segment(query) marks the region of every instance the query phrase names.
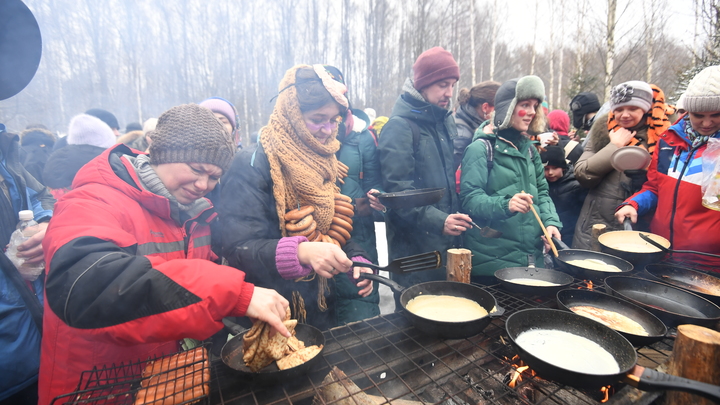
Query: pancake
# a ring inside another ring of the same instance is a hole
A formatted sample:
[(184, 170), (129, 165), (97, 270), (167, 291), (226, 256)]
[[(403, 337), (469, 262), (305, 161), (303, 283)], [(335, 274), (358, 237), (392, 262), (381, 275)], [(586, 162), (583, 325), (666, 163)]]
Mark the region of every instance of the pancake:
[(550, 287), (551, 286), (559, 286), (560, 284), (547, 281), (533, 278), (519, 278), (515, 279), (506, 280), (506, 281), (514, 284), (518, 284), (530, 286)]
[(580, 267), (586, 269), (607, 272), (622, 272), (622, 270), (614, 265), (608, 264), (598, 259), (579, 259), (577, 260), (569, 260), (565, 263), (575, 266)]
[(612, 355), (598, 344), (586, 338), (563, 331), (546, 329), (533, 329), (522, 333), (515, 339), (516, 343), (526, 351), (541, 360), (559, 367), (581, 373), (599, 375), (618, 374), (620, 370), (618, 363)]
[(420, 295), (410, 300), (406, 306), (407, 310), (421, 317), (432, 320), (446, 322), (464, 322), (476, 320), (488, 315), (488, 312), (476, 302), (466, 298), (446, 295)]
[(591, 319), (615, 330), (631, 334), (642, 336), (648, 336), (648, 333), (639, 323), (620, 313), (591, 306), (583, 305), (585, 306), (575, 306), (570, 308), (573, 312)]

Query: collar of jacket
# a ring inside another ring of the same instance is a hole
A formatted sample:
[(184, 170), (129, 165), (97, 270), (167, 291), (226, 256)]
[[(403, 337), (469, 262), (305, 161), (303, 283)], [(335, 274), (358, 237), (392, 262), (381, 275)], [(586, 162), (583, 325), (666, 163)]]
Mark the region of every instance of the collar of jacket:
[(482, 124), (485, 120), (482, 119), (477, 112), (477, 110), (468, 103), (465, 104), (460, 106), (460, 107), (456, 113), (456, 118), (463, 121), (470, 129), (475, 129)]

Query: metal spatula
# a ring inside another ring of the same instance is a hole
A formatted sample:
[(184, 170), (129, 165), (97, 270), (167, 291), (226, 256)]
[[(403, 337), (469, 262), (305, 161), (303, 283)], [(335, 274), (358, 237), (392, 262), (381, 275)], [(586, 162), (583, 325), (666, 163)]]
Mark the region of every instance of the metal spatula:
[(435, 269), (439, 268), (441, 264), (441, 257), (440, 252), (434, 251), (396, 259), (391, 262), (385, 267), (381, 267), (377, 265), (366, 263), (353, 261), (353, 267), (366, 267), (375, 269), (381, 271), (386, 271), (398, 274), (403, 274), (411, 272)]

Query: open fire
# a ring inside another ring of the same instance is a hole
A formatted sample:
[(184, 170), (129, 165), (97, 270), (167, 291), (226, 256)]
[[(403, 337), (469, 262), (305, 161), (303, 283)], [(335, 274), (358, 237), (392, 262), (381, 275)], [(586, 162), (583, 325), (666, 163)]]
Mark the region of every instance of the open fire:
[(593, 290), (594, 286), (592, 281), (590, 280), (584, 280), (582, 281), (583, 285), (579, 287), (576, 288), (580, 289), (584, 289)]
[[(531, 369), (520, 359), (518, 355), (514, 355), (511, 360), (506, 357), (504, 358), (510, 362), (511, 362), (512, 369), (506, 378), (508, 387), (515, 388), (523, 381), (522, 373), (534, 377), (534, 381), (546, 381), (538, 377), (537, 378), (535, 371)], [(611, 385), (600, 388), (599, 402), (603, 403), (607, 402), (610, 396), (614, 391)], [(524, 395), (528, 397), (528, 392), (533, 390), (532, 385), (527, 384), (531, 386), (525, 386)]]

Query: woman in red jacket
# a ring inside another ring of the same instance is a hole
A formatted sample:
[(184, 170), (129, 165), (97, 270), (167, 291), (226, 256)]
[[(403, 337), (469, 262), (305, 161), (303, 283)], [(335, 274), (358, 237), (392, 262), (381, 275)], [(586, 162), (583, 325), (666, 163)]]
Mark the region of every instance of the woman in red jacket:
[[(702, 160), (709, 138), (720, 138), (720, 66), (711, 66), (698, 73), (688, 85), (682, 99), (682, 108), (688, 112), (661, 136), (647, 174), (648, 179), (641, 190), (622, 203), (615, 213), (615, 217), (621, 224), (627, 217), (635, 224), (638, 217), (656, 209), (650, 225), (651, 231), (668, 239), (675, 250), (692, 250), (720, 254), (720, 212), (704, 207), (701, 201)], [(689, 258), (718, 271), (720, 260), (694, 255), (690, 256), (672, 255), (681, 258)]]
[(211, 202), (203, 197), (214, 188), (223, 172), (229, 167), (236, 148), (222, 124), (210, 110), (191, 104), (171, 108), (162, 115), (154, 132), (149, 155), (137, 154), (121, 143), (91, 161), (78, 172), (71, 190), (55, 205), (55, 214), (43, 242), (48, 268), (39, 386), (39, 404), (47, 404), (56, 396), (73, 391), (77, 386), (81, 372), (97, 366), (125, 363), (180, 350), (177, 341), (183, 338), (205, 339), (222, 329), (222, 318), (228, 316), (248, 316), (266, 321), (287, 337), (288, 332), (281, 322), (289, 303), (273, 290), (256, 287), (244, 281), (243, 271), (213, 263), (217, 258), (210, 248), (210, 222), (216, 218)]

